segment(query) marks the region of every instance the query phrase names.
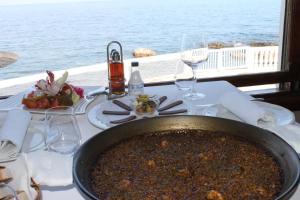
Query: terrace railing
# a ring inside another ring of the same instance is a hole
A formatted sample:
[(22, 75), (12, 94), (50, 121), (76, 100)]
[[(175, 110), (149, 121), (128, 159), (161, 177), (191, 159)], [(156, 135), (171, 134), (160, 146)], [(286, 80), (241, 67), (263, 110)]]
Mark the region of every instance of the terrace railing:
[(228, 69), (234, 70), (235, 69), (245, 69), (257, 71), (261, 71), (276, 70), (278, 66), (278, 46), (253, 47), (246, 46), (242, 47), (237, 47), (217, 49), (212, 49), (210, 50), (208, 62), (202, 66), (202, 70), (220, 70), (220, 71)]

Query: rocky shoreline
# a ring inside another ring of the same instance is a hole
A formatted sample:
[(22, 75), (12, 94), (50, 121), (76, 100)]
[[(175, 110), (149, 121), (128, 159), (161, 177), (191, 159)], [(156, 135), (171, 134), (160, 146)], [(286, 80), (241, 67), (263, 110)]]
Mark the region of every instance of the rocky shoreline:
[[(273, 46), (278, 46), (278, 44), (274, 42), (266, 42), (254, 41), (249, 43), (243, 44), (245, 43), (228, 43), (222, 42), (216, 41), (218, 42), (210, 42), (207, 46), (211, 49), (217, 49), (235, 47), (248, 46), (252, 47), (256, 47)], [(154, 50), (149, 48), (138, 48), (134, 50), (133, 50), (132, 54), (134, 58), (137, 58), (154, 56), (158, 55), (157, 51)]]
[(6, 52), (0, 52), (0, 68), (2, 68), (6, 67), (11, 64), (12, 64), (17, 61), (19, 57), (16, 53)]

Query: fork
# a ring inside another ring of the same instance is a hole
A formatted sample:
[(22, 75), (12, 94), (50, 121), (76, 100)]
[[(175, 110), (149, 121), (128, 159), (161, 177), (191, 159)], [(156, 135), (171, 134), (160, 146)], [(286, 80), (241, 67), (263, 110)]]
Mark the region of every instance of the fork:
[(105, 89), (101, 87), (100, 88), (89, 92), (88, 91), (87, 95), (84, 97), (89, 100), (90, 99), (92, 99), (96, 97), (101, 94), (108, 94), (108, 93), (107, 89)]

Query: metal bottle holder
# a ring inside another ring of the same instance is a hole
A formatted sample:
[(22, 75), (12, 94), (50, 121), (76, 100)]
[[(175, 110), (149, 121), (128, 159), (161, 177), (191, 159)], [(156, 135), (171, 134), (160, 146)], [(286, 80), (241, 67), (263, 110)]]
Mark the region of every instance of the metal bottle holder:
[[(108, 43), (107, 48), (107, 55), (108, 75), (108, 80), (109, 90), (108, 99), (112, 99), (124, 96), (126, 94), (125, 91), (125, 84), (124, 71), (123, 56), (122, 45), (117, 41), (112, 41)], [(117, 70), (120, 74), (112, 74), (112, 73), (116, 73), (111, 71), (111, 67), (115, 67), (122, 68), (122, 69), (118, 69)], [(119, 49), (111, 49), (112, 45), (117, 45)], [(123, 72), (121, 74), (120, 70)]]

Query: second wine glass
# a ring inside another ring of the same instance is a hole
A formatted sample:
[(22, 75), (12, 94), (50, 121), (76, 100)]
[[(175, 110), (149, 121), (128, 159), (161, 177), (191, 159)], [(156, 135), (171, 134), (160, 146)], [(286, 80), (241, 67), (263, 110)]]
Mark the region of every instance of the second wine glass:
[(185, 98), (193, 99), (194, 100), (202, 98), (206, 97), (203, 93), (197, 92), (195, 87), (197, 80), (197, 69), (198, 71), (200, 65), (202, 65), (207, 62), (208, 58), (208, 45), (207, 43), (205, 34), (198, 34), (200, 35), (192, 34), (185, 34), (182, 36), (181, 49), (181, 58), (182, 62), (192, 68), (193, 73), (193, 77), (192, 82), (193, 80), (192, 88), (191, 92), (184, 95)]

